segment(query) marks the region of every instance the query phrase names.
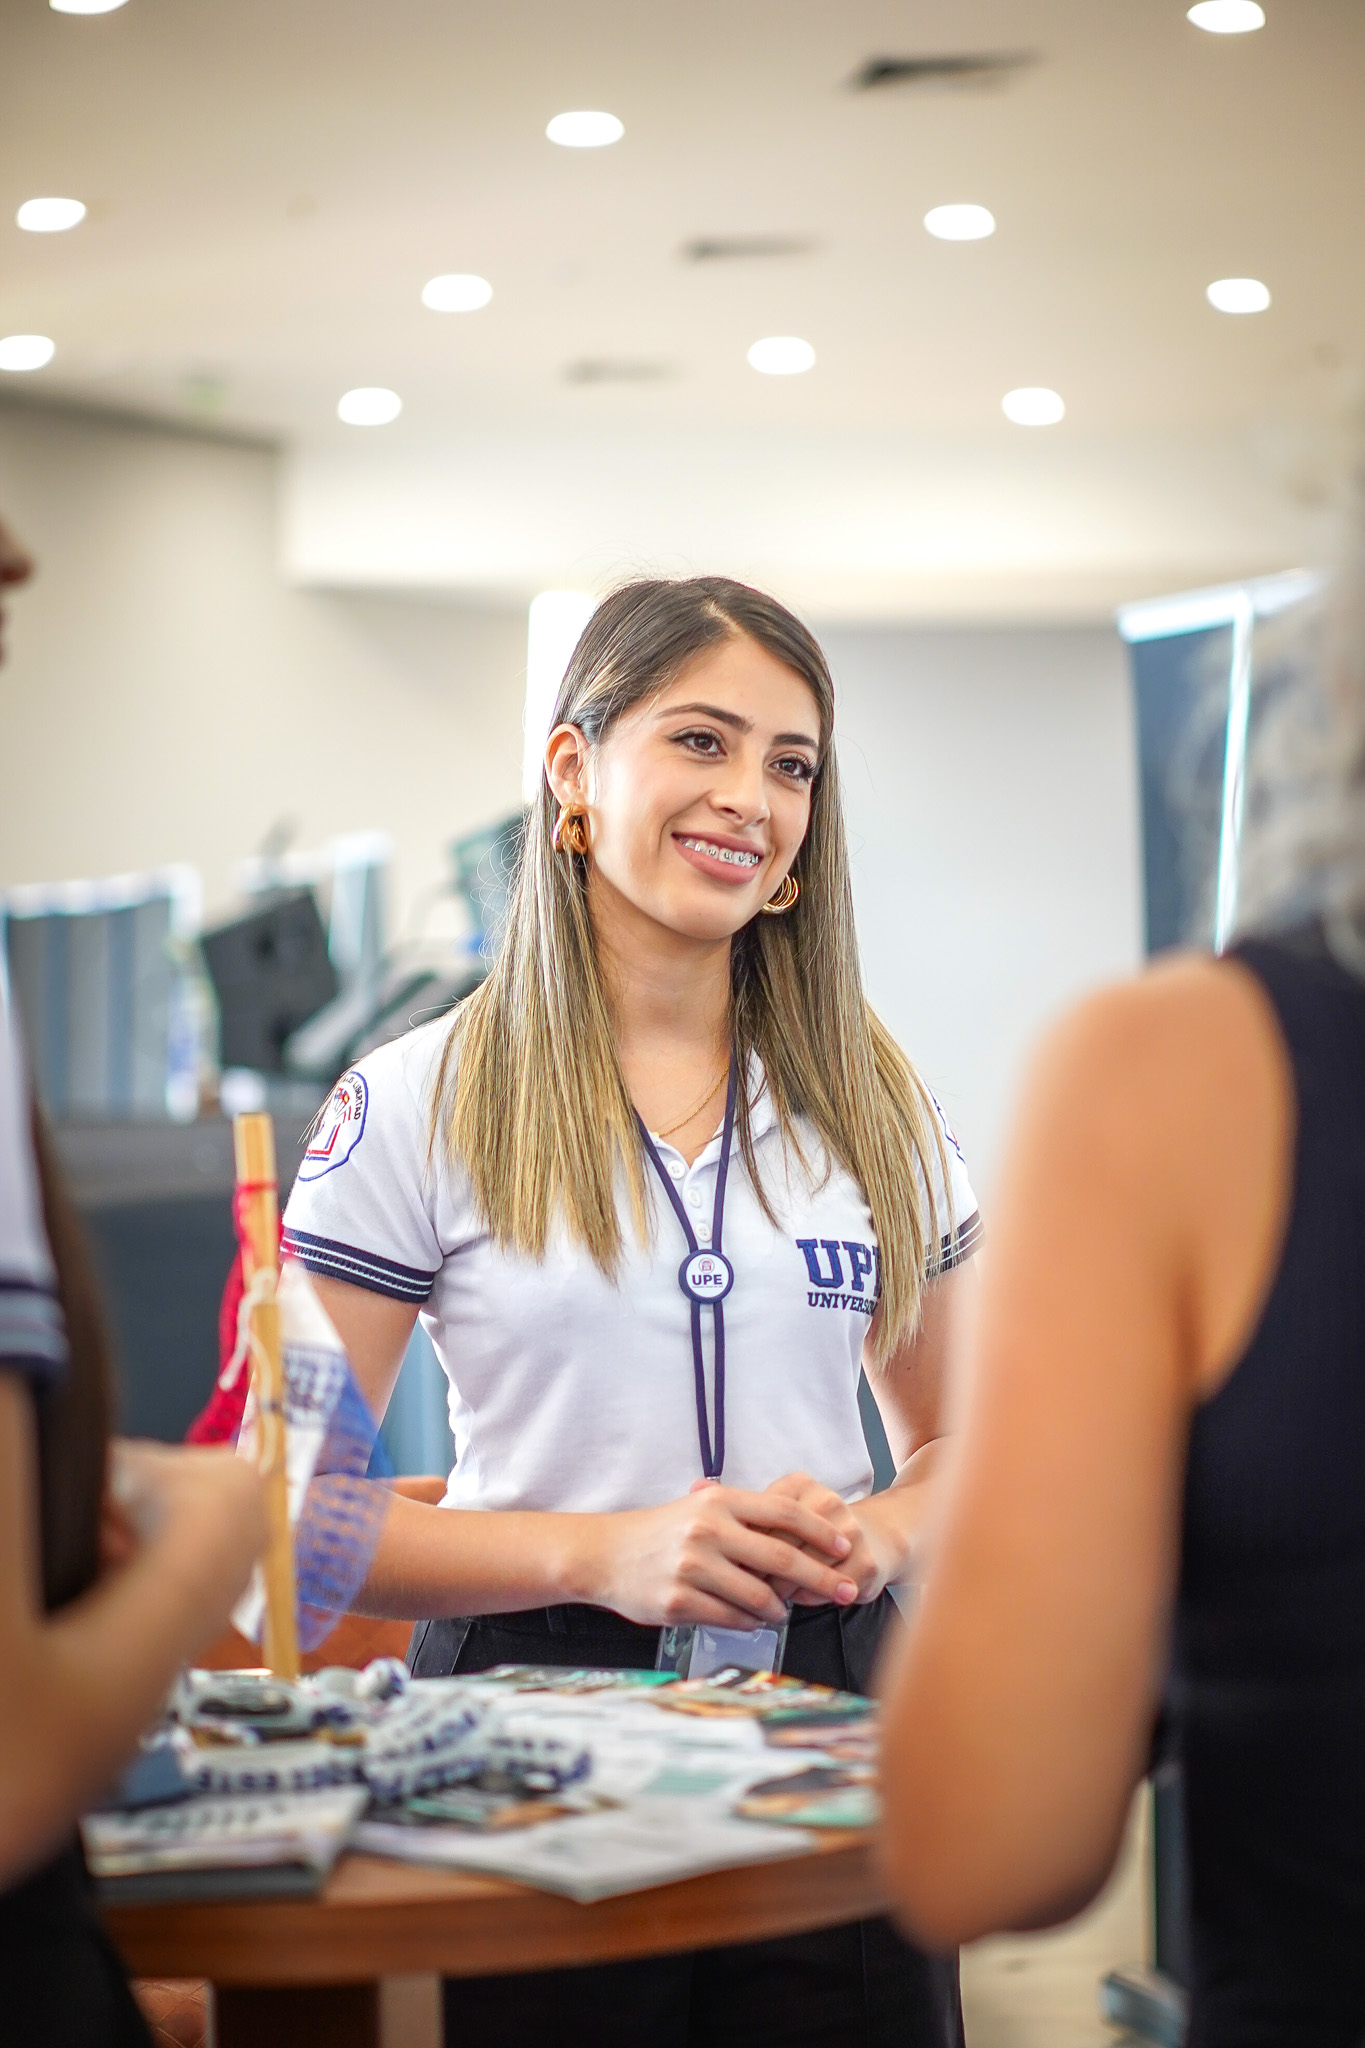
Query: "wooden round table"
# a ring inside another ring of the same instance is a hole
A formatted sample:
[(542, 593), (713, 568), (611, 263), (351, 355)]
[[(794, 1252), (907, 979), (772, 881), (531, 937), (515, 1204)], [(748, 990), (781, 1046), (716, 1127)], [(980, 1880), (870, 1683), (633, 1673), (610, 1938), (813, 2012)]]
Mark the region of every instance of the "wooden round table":
[(135, 1977), (208, 1978), (216, 1989), (218, 2048), (378, 2048), (378, 1980), (389, 1975), (429, 1972), (455, 1977), (615, 1960), (797, 1933), (885, 1912), (887, 1901), (872, 1834), (832, 1832), (805, 1855), (719, 1872), (585, 1906), (552, 1894), (472, 1874), (351, 1855), (343, 1858), (320, 1896), (312, 1900), (122, 1907), (106, 1911), (105, 1922)]

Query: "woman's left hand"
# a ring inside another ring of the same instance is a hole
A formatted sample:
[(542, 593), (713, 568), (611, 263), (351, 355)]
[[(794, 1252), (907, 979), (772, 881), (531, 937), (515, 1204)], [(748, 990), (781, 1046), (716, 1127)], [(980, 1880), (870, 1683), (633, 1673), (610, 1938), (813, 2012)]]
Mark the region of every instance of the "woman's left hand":
[[(900, 1525), (899, 1502), (894, 1502), (889, 1514), (885, 1505), (892, 1497), (887, 1492), (849, 1505), (837, 1492), (799, 1471), (779, 1479), (766, 1490), (794, 1500), (814, 1512), (850, 1541), (851, 1549), (840, 1565), (840, 1571), (857, 1585), (857, 1603), (867, 1603), (877, 1598), (888, 1584), (904, 1574), (909, 1548)], [(784, 1583), (773, 1586), (780, 1597), (798, 1604), (819, 1604), (817, 1597)]]

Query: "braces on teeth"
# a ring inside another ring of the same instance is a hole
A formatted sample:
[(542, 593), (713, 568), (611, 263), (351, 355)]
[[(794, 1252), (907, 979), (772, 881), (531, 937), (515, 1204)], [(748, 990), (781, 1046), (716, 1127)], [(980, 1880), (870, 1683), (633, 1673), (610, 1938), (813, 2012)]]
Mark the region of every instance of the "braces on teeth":
[(715, 857), (733, 864), (744, 866), (757, 866), (760, 856), (720, 847), (708, 841), (689, 837), (682, 843), (696, 850), (702, 850)]

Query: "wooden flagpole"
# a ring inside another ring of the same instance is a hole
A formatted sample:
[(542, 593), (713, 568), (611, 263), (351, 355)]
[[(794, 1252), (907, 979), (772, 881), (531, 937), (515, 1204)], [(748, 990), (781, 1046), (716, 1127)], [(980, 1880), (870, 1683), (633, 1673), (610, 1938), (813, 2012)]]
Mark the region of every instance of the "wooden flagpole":
[[(283, 1359), (279, 1308), (272, 1285), (251, 1311), (253, 1387), (256, 1395), (258, 1464), (266, 1485), (269, 1536), (264, 1564), (266, 1607), (263, 1649), (267, 1666), (278, 1676), (293, 1680), (299, 1673), (293, 1545), (289, 1521)], [(234, 1118), (235, 1165), (245, 1282), (249, 1291), (256, 1274), (264, 1270), (278, 1278), (279, 1216), (273, 1123), (267, 1113), (250, 1113)]]

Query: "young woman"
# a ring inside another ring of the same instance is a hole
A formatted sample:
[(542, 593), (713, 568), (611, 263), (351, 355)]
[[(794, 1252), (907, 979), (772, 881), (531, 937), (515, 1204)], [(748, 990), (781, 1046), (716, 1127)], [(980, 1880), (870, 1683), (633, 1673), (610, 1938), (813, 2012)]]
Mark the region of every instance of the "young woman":
[[(1032, 1073), (1005, 1177), (942, 1536), (888, 1713), (886, 1776), (890, 1857), (909, 1920), (936, 1943), (1065, 1918), (1095, 1891), (1110, 1868), (1164, 1689), (1183, 1761), (1192, 1907), (1190, 2048), (1344, 2048), (1365, 2039), (1365, 948), (1365, 580), (1359, 565), (1343, 590), (1344, 625), (1327, 666), (1337, 755), (1303, 819), (1302, 857), (1275, 890), (1296, 921), (1214, 960), (1184, 958), (1090, 1002), (1052, 1034)], [(1261, 794), (1267, 824), (1282, 807), (1272, 783)]]
[[(978, 1224), (961, 1157), (908, 1063), (869, 1010), (861, 991), (832, 738), (832, 682), (817, 644), (779, 604), (732, 581), (636, 583), (604, 601), (586, 628), (564, 680), (501, 953), (489, 981), (457, 1014), (369, 1057), (340, 1083), (287, 1207), (286, 1248), (310, 1267), (374, 1408), (383, 1411), (419, 1309), (449, 1377), (457, 1460), (441, 1510), (395, 1500), (364, 1599), (370, 1609), (433, 1617), (413, 1641), (418, 1673), (479, 1669), (501, 1660), (652, 1667), (661, 1623), (781, 1624), (794, 1598), (784, 1669), (864, 1690), (891, 1606), (886, 1588), (910, 1569), (935, 1442), (943, 1338)], [(959, 2037), (955, 1967), (920, 1956), (879, 1923), (660, 1963), (450, 1986), (451, 2023), (486, 2041), (943, 2043)], [(856, 1396), (864, 1356), (900, 1470), (896, 1486), (875, 1497)]]

